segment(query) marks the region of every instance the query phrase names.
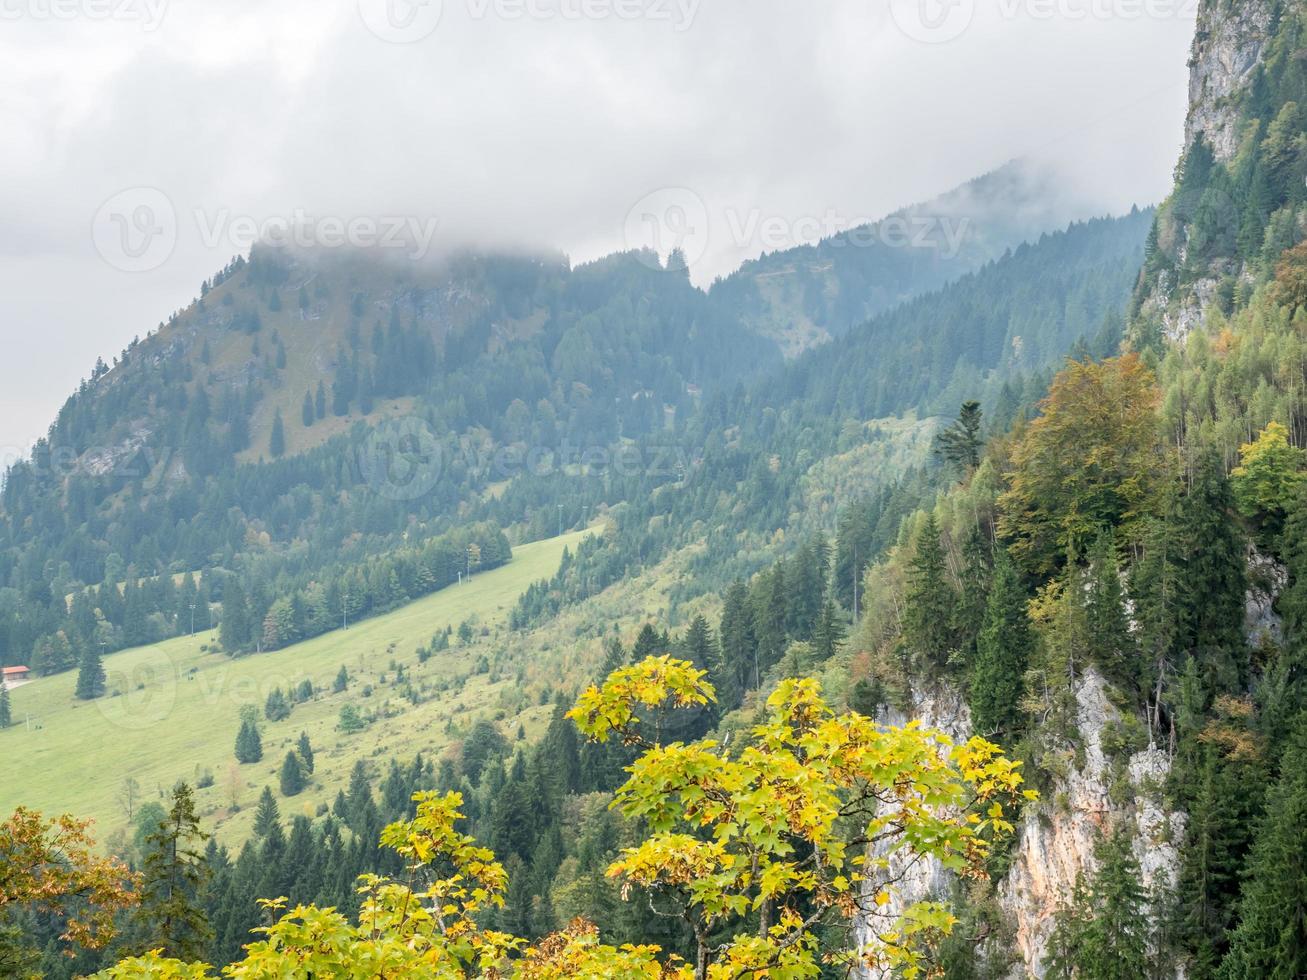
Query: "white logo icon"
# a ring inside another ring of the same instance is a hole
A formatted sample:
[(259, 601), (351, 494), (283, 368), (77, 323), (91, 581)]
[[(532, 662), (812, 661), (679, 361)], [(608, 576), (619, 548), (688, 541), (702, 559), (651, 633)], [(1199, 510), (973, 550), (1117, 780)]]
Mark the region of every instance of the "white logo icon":
[(92, 231), (95, 247), (103, 259), (115, 268), (128, 272), (146, 272), (159, 268), (170, 258), (177, 242), (177, 217), (172, 203), (162, 191), (151, 187), (138, 187), (122, 191), (104, 203), (95, 216)]
[(371, 32), (383, 41), (400, 44), (406, 44), (420, 41), (432, 34), (439, 24), (443, 10), (443, 0), (358, 0), (359, 13), (364, 23)]
[(708, 251), (710, 223), (706, 204), (697, 193), (683, 186), (658, 190), (646, 196), (630, 209), (625, 220), (624, 237), (627, 249), (649, 249), (664, 261), (674, 251), (681, 252), (688, 267), (694, 267)]
[(975, 13), (975, 0), (889, 0), (892, 18), (903, 33), (914, 40), (924, 43), (937, 44), (950, 42), (958, 38), (971, 26)]

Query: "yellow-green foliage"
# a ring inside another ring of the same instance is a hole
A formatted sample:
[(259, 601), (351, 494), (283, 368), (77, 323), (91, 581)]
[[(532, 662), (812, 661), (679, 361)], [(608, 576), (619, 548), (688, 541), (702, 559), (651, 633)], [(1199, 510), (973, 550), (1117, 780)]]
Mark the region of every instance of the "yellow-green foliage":
[[(835, 716), (813, 680), (786, 680), (768, 700), (765, 721), (734, 751), (712, 741), (658, 746), (644, 741), (637, 716), (651, 708), (706, 705), (715, 697), (705, 673), (664, 656), (615, 672), (604, 686), (587, 690), (570, 715), (594, 741), (620, 740), (645, 750), (612, 804), (649, 834), (642, 844), (624, 851), (607, 873), (630, 888), (651, 890), (677, 903), (696, 934), (696, 962), (688, 965), (652, 946), (605, 947), (592, 926), (579, 922), (536, 945), (481, 927), (477, 913), (503, 905), (508, 876), (493, 854), (457, 830), (461, 796), (418, 793), (416, 819), (387, 827), (381, 841), (404, 859), (408, 873), (403, 883), (365, 875), (360, 881), (363, 902), (357, 924), (331, 909), (302, 906), (287, 910), (279, 898), (264, 902), (280, 918), (221, 975), (238, 980), (309, 976), (345, 978), (450, 978), (734, 980), (762, 976), (793, 980), (819, 977), (823, 962), (882, 966), (909, 978), (924, 976), (928, 944), (950, 931), (955, 921), (944, 908), (923, 902), (891, 916), (890, 856), (899, 851), (936, 859), (960, 874), (980, 878), (993, 839), (1012, 833), (1008, 811), (1021, 796), (1018, 767), (982, 739), (960, 745), (920, 726), (884, 730), (859, 715)], [(194, 980), (215, 975), (206, 966), (166, 960), (158, 952), (123, 961), (99, 975), (104, 980)], [(825, 946), (823, 925), (847, 921), (860, 912), (867, 914), (877, 939), (868, 949)], [(879, 845), (869, 863), (862, 856), (872, 842)], [(757, 928), (747, 928), (748, 914), (761, 917)]]

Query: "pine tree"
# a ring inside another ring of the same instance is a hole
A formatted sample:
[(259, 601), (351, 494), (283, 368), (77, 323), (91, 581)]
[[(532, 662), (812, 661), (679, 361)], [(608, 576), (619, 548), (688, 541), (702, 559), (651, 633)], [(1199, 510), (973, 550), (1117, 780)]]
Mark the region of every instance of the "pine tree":
[(1217, 975), (1223, 980), (1287, 980), (1307, 976), (1307, 713), (1299, 716), (1295, 733), (1283, 758), (1280, 778), (1268, 796), (1266, 814), (1253, 848), (1240, 901), (1238, 924), (1230, 939), (1230, 951)]
[(972, 529), (964, 544), (962, 554), (961, 587), (955, 611), (955, 626), (958, 637), (970, 661), (974, 660), (976, 640), (984, 624), (988, 598), (993, 574), (994, 548), (990, 537), (979, 526)]
[(757, 648), (753, 633), (753, 615), (750, 607), (748, 589), (741, 581), (731, 585), (726, 594), (718, 637), (723, 674), (733, 679), (728, 689), (731, 698), (722, 702), (727, 711), (737, 707), (744, 691), (758, 685)]
[(305, 777), (299, 757), (294, 751), (287, 753), (280, 771), (280, 789), (283, 796), (292, 797), (302, 792), (305, 786)]
[(909, 565), (908, 586), (903, 617), (903, 632), (909, 651), (922, 662), (938, 667), (946, 666), (953, 648), (951, 625), (954, 621), (956, 596), (948, 578), (938, 524), (933, 514), (929, 514), (916, 538), (915, 553)]
[(136, 914), (136, 921), (146, 937), (145, 948), (162, 950), (165, 956), (192, 961), (204, 955), (213, 935), (201, 903), (201, 892), (209, 877), (210, 869), (201, 848), (209, 836), (201, 831), (191, 788), (182, 782), (173, 790), (171, 807), (165, 820), (146, 839), (146, 853), (142, 871), (141, 902)]
[(256, 724), (245, 718), (242, 723), (235, 742), (235, 757), (240, 764), (252, 764), (261, 761), (263, 756), (261, 737)]
[(825, 660), (833, 659), (847, 634), (837, 612), (833, 599), (828, 598), (823, 605), (814, 634), (814, 646), (819, 656)]
[(981, 435), (983, 420), (980, 403), (975, 401), (968, 401), (962, 405), (958, 418), (952, 425), (936, 435), (935, 454), (948, 463), (957, 468), (964, 477), (979, 465), (983, 442)]
[(297, 749), (304, 771), (309, 774), (313, 774), (315, 767), (315, 762), (313, 750), (308, 736), (306, 732), (302, 732), (297, 743)]
[(1070, 905), (1059, 909), (1047, 959), (1048, 980), (1135, 980), (1149, 975), (1148, 937), (1149, 907), (1147, 895), (1140, 881), (1140, 868), (1132, 853), (1129, 837), (1122, 831), (1102, 840), (1095, 851), (1100, 867), (1089, 883), (1083, 877), (1077, 882)]
[(311, 427), (314, 423), (316, 417), (312, 394), (306, 390), (302, 406), (302, 423), (305, 428)]
[(270, 455), (274, 458), (279, 458), (284, 455), (286, 448), (284, 426), (280, 409), (277, 409), (274, 415), (269, 444)]
[(349, 683), (349, 675), (346, 667), (342, 665), (335, 679), (332, 690), (336, 693), (344, 692), (347, 688)]
[(1136, 687), (1140, 680), (1133, 641), (1127, 620), (1114, 539), (1112, 532), (1104, 532), (1096, 541), (1089, 551), (1088, 591), (1085, 597), (1088, 638), (1093, 659), (1109, 678), (1129, 688)]
[(227, 580), (223, 590), (222, 617), (220, 629), (220, 641), (224, 650), (229, 654), (234, 654), (246, 649), (250, 641), (251, 630), (250, 615), (246, 602), (244, 591), (237, 579), (233, 577)]
[(12, 722), (12, 713), (10, 696), (8, 686), (2, 681), (0, 681), (0, 730), (11, 726)]
[(75, 692), (76, 699), (85, 700), (94, 700), (104, 695), (106, 687), (106, 676), (99, 652), (93, 646), (88, 646), (81, 658)]
[(1015, 566), (1004, 551), (997, 558), (983, 626), (976, 643), (976, 659), (971, 679), (970, 700), (975, 731), (983, 735), (995, 733), (1005, 742), (1010, 743), (1021, 724), (1019, 704), (1032, 644), (1027, 608), (1028, 599)]
[(280, 818), (279, 809), (275, 798), (270, 788), (265, 786), (260, 797), (255, 816), (253, 828), (256, 836), (266, 839), (275, 832), (280, 832)]
[(1230, 722), (1211, 722), (1200, 744), (1205, 756), (1195, 795), (1187, 807), (1189, 813), (1178, 890), (1178, 931), (1186, 947), (1195, 953), (1187, 975), (1194, 980), (1211, 980), (1227, 947), (1239, 893), (1239, 875), (1251, 843), (1264, 792), (1260, 761), (1252, 748), (1256, 743), (1247, 730)]
[(320, 380), (317, 387), (314, 402), (314, 406), (316, 418), (320, 420), (326, 417), (326, 394), (324, 382)]
[(1237, 522), (1232, 517), (1235, 506), (1231, 485), (1216, 453), (1207, 453), (1198, 464), (1194, 485), (1178, 505), (1178, 532), (1182, 554), (1176, 584), (1177, 645), (1181, 651), (1192, 653), (1210, 678), (1210, 689), (1216, 693), (1234, 692), (1245, 688), (1249, 671), (1247, 646), (1244, 633), (1246, 582), (1246, 547)]

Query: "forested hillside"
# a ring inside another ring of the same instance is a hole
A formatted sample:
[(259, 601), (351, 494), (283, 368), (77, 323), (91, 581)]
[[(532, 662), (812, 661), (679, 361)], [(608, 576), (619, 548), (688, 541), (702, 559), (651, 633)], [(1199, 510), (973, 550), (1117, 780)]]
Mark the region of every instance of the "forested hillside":
[[(84, 849), (85, 828), (21, 812), (0, 828), (0, 851), (35, 871), (0, 880), (0, 968), (55, 977), (335, 976), (740, 978), (757, 976), (1247, 980), (1307, 976), (1307, 139), (1307, 7), (1299, 0), (1204, 0), (1191, 64), (1193, 104), (1174, 193), (1159, 209), (1082, 223), (1014, 249), (928, 295), (912, 295), (940, 266), (860, 266), (816, 249), (764, 260), (704, 295), (679, 272), (625, 255), (573, 271), (560, 262), (476, 260), (429, 292), (323, 275), (259, 252), (210, 284), (201, 307), (138, 346), (70, 402), (43, 453), (68, 445), (83, 459), (93, 437), (150, 450), (160, 403), (184, 421), (234, 362), (260, 365), (268, 449), (224, 443), (217, 470), (159, 460), (148, 479), (54, 478), (40, 460), (15, 470), (5, 488), (7, 642), (60, 650), (129, 642), (117, 596), (158, 634), (175, 630), (192, 594), (217, 611), (226, 653), (290, 644), (361, 593), (380, 612), (481, 563), (511, 561), (510, 542), (598, 517), (600, 529), (516, 601), (511, 627), (584, 652), (595, 676), (551, 677), (541, 738), (486, 711), (440, 757), (360, 760), (330, 806), (295, 810), (316, 758), (306, 736), (260, 796), (251, 840), (231, 849), (208, 839), (186, 783), (165, 792), (110, 863)], [(439, 442), (442, 478), (417, 497), (370, 483), (357, 451), (393, 431), (389, 463), (433, 458), (376, 413), (381, 392)], [(320, 400), (313, 385), (272, 383), (302, 358), (284, 314), (293, 283), (306, 319), (319, 289), (349, 312)], [(456, 447), (558, 447), (567, 437), (630, 453), (499, 473), (458, 460)], [(668, 604), (636, 629), (601, 602), (619, 586), (675, 568)], [(783, 364), (772, 327), (782, 321), (840, 336)], [(204, 460), (240, 415), (197, 415)], [(20, 734), (0, 693), (0, 746)], [(236, 751), (251, 750), (262, 724), (253, 711)], [(216, 345), (193, 318), (215, 316), (225, 341)], [(123, 410), (100, 418), (103, 385)], [(277, 402), (303, 398), (298, 424)]]

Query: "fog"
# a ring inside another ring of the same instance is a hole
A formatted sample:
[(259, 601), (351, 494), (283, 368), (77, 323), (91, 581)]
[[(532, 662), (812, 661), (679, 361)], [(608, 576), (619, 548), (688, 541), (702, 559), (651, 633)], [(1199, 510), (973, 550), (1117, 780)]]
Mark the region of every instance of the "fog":
[[(804, 238), (924, 200), (1019, 156), (1057, 168), (1069, 200), (1102, 213), (1158, 201), (1168, 188), (1181, 143), (1194, 4), (1161, 0), (862, 0), (220, 0), (0, 0), (0, 122), (4, 135), (0, 189), (0, 447), (29, 446), (99, 356), (110, 357), (196, 295), (199, 283), (268, 229), (305, 225), (362, 244), (380, 244), (383, 234), (441, 249), (465, 244), (561, 248), (577, 262), (640, 243), (647, 202), (693, 201), (705, 218), (691, 274), (703, 285), (774, 244), (751, 231), (766, 226)], [(160, 230), (145, 248), (122, 248), (131, 235)]]

